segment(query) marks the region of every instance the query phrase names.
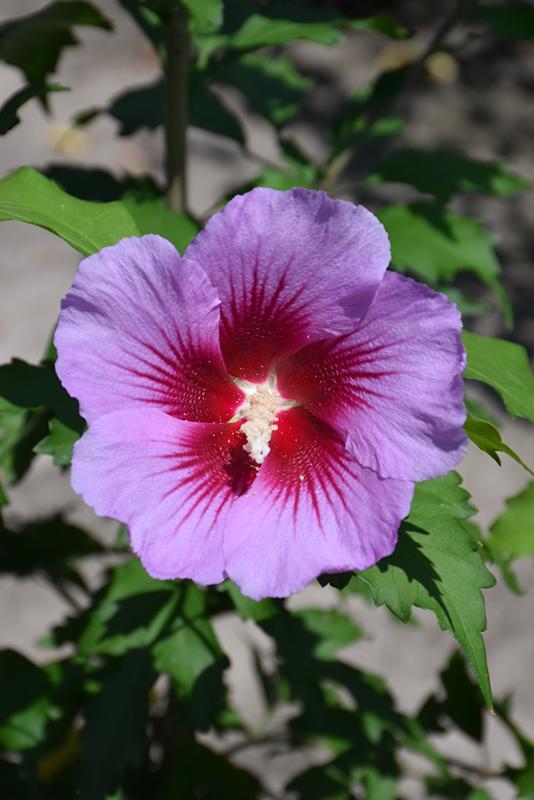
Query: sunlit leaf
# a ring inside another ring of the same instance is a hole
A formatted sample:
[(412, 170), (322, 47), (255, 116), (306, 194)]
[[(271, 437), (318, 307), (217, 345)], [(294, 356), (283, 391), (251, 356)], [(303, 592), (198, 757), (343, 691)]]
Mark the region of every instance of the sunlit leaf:
[(223, 17), (223, 0), (182, 0), (183, 4), (188, 10), (194, 25), (194, 31), (201, 33), (209, 33), (215, 31), (221, 26)]
[(494, 425), (487, 421), (479, 419), (469, 415), (464, 426), (467, 434), (472, 442), (483, 451), (487, 453), (501, 466), (501, 462), (498, 453), (504, 453), (518, 463), (528, 472), (534, 476), (534, 473), (512, 449), (507, 444), (503, 442), (498, 430)]
[(101, 599), (90, 610), (87, 616), (87, 623), (79, 639), (79, 649), (83, 654), (102, 653), (118, 656), (136, 648), (146, 648), (154, 641), (164, 628), (175, 610), (179, 597), (176, 587), (171, 583), (152, 579), (143, 568), (138, 560), (132, 558), (112, 571), (110, 581)]
[(49, 434), (35, 446), (34, 451), (39, 454), (51, 455), (54, 463), (58, 466), (65, 466), (69, 465), (72, 459), (72, 453), (74, 445), (79, 437), (79, 433), (66, 425), (56, 418), (49, 421)]
[(481, 336), (464, 330), (463, 339), (467, 354), (467, 366), (464, 374), (465, 378), (482, 382), (492, 387), (500, 396), (511, 415), (525, 418), (534, 424), (534, 376), (531, 370), (527, 353), (521, 345), (500, 339)]
[(188, 698), (196, 727), (205, 730), (209, 726), (215, 705), (223, 691), (222, 674), (229, 662), (222, 651), (206, 613), (206, 595), (198, 586), (185, 584), (178, 612), (171, 623), (169, 634), (156, 643), (153, 647), (154, 664), (156, 669), (169, 675), (173, 680), (178, 694), (183, 698)]
[(492, 551), (497, 552), (507, 558), (517, 558), (529, 556), (534, 556), (534, 482), (530, 482), (520, 493), (506, 500), (506, 509), (495, 521), (491, 526), (489, 542)]
[(392, 250), (392, 264), (401, 272), (408, 271), (434, 285), (453, 281), (460, 272), (473, 271), (480, 280), (493, 288), (499, 298), (507, 320), (511, 320), (511, 311), (507, 297), (498, 279), (501, 269), (493, 248), (493, 238), (476, 220), (463, 217), (433, 202), (420, 202), (411, 204), (396, 204), (385, 209), (378, 215), (389, 234)]
[(0, 181), (0, 220), (18, 220), (42, 227), (56, 234), (84, 255), (89, 255), (117, 242), (124, 237), (138, 235), (139, 232), (131, 216), (121, 203), (92, 203), (78, 199), (67, 194), (51, 181), (33, 169), (22, 168)]
[(494, 585), (494, 578), (484, 565), (478, 546), (462, 523), (474, 513), (468, 493), (461, 489), (456, 472), (444, 477), (418, 484), (410, 514), (400, 531), (398, 545), (393, 555), (380, 561), (376, 566), (359, 574), (360, 579), (369, 584), (377, 605), (385, 604), (403, 621), (410, 619), (412, 606), (428, 609), (434, 612), (441, 627), (450, 631), (461, 645), (472, 667), (487, 705), (492, 705), (490, 684), (483, 639), (481, 633), (486, 627), (484, 601), (480, 590)]
[(155, 233), (171, 241), (182, 254), (198, 231), (198, 227), (187, 215), (173, 211), (167, 208), (163, 198), (139, 199), (133, 194), (126, 194), (121, 201), (131, 214), (141, 234)]

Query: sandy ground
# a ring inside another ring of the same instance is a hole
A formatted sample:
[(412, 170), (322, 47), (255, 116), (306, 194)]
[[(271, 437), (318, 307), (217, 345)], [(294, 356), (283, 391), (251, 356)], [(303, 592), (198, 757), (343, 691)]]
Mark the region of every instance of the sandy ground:
[[(112, 36), (100, 31), (80, 30), (78, 38), (89, 46), (65, 50), (57, 78), (73, 90), (53, 97), (51, 117), (45, 117), (35, 103), (22, 110), (23, 123), (0, 141), (0, 175), (22, 165), (44, 165), (51, 162), (111, 167), (115, 171), (159, 175), (162, 156), (161, 134), (143, 132), (131, 139), (118, 139), (112, 121), (99, 120), (74, 141), (75, 155), (65, 153), (65, 130), (74, 111), (104, 103), (128, 85), (151, 82), (158, 70), (155, 57), (132, 24), (112, 0), (98, 3), (117, 22), (117, 33)], [(59, 301), (70, 285), (78, 258), (69, 247), (46, 232), (17, 223), (4, 223), (1, 228), (0, 364), (15, 356), (34, 362), (41, 357), (43, 344), (56, 318)], [(401, 708), (412, 711), (436, 685), (438, 671), (453, 647), (452, 639), (439, 631), (432, 616), (418, 613), (419, 626), (408, 628), (395, 624), (384, 610), (371, 610), (354, 597), (350, 606), (370, 637), (345, 652), (346, 657), (385, 676)], [(532, 152), (522, 106), (509, 98), (515, 79), (508, 66), (500, 79), (509, 124), (503, 129), (512, 143), (517, 130), (517, 147), (504, 148), (499, 126), (480, 124), (472, 106), (481, 107), (480, 87), (469, 85), (461, 92), (451, 86), (421, 95), (410, 110), (412, 121), (407, 135), (412, 143), (460, 144), (474, 155), (489, 155), (507, 149), (506, 155), (521, 173), (532, 176)], [(534, 663), (534, 567), (525, 561), (519, 570), (524, 586), (531, 590), (522, 598), (515, 597), (501, 584), (486, 593), (488, 620), (487, 647), (495, 695), (512, 693), (515, 718), (534, 736), (534, 695), (531, 688)], [(0, 646), (13, 646), (34, 657), (44, 657), (34, 642), (65, 613), (64, 603), (50, 588), (36, 581), (1, 578), (0, 583)], [(38, 457), (25, 481), (10, 492), (10, 514), (20, 520), (64, 510), (73, 519), (106, 537), (115, 529), (112, 523), (97, 519), (71, 492), (66, 474), (62, 476), (46, 457)], [(208, 208), (224, 190), (255, 173), (254, 162), (241, 157), (235, 147), (195, 130), (190, 134), (192, 207), (198, 213)], [(506, 212), (494, 200), (476, 203), (476, 210), (502, 238), (501, 249), (508, 283), (518, 306), (529, 306), (524, 291), (532, 293), (532, 239), (528, 232), (528, 213), (518, 200)], [(504, 499), (520, 490), (525, 484), (525, 474), (514, 462), (506, 461), (501, 469), (478, 451), (470, 450), (461, 470), (485, 525), (503, 509)], [(340, 75), (339, 83), (350, 89), (363, 80), (383, 41), (353, 39), (334, 52), (298, 45), (299, 60), (317, 68), (319, 88), (324, 76)], [(227, 618), (218, 625), (234, 664), (230, 679), (234, 699), (256, 730), (264, 723), (262, 706), (246, 654), (251, 627)], [(517, 762), (518, 756), (497, 720), (489, 719), (485, 747), (479, 750), (461, 736), (447, 737), (444, 747), (487, 768), (497, 768), (505, 758)], [(527, 462), (534, 463), (534, 433), (526, 425), (504, 421), (502, 436)], [(265, 126), (251, 115), (247, 120), (251, 148), (272, 155), (277, 154)], [(6, 97), (23, 84), (17, 71), (2, 64), (0, 68), (0, 98)], [(3, 0), (0, 21), (40, 6), (35, 0)], [(296, 768), (295, 760), (284, 756), (269, 771), (273, 789)], [(320, 150), (321, 145), (306, 119), (293, 127), (311, 149)], [(310, 589), (295, 602), (333, 603), (333, 591)], [(528, 313), (519, 315), (520, 338), (529, 344), (533, 325)], [(510, 800), (514, 795), (506, 783), (489, 782), (498, 800)], [(418, 799), (417, 787), (406, 787), (410, 797)], [(261, 770), (261, 759), (252, 754), (252, 765)], [(498, 332), (500, 323), (494, 320), (489, 323)]]

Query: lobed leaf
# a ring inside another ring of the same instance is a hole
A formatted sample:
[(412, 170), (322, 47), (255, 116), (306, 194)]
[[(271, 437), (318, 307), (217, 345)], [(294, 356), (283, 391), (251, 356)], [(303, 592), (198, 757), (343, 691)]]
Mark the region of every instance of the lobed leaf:
[(472, 667), (487, 706), (492, 704), (490, 684), (483, 639), (481, 633), (486, 627), (485, 609), (481, 589), (493, 587), (495, 580), (483, 563), (479, 547), (463, 524), (474, 512), (467, 492), (461, 488), (459, 476), (453, 472), (442, 478), (418, 484), (409, 516), (401, 528), (397, 547), (394, 553), (371, 568), (359, 574), (359, 578), (369, 585), (376, 605), (385, 604), (403, 622), (410, 620), (412, 605), (430, 610), (436, 615), (441, 628), (451, 632), (462, 647)]
[(498, 278), (501, 272), (501, 268), (493, 249), (493, 239), (476, 220), (463, 217), (432, 202), (420, 202), (409, 204), (396, 204), (385, 209), (378, 215), (389, 235), (392, 249), (392, 263), (401, 273), (408, 270), (432, 285), (452, 282), (459, 273), (466, 271), (474, 272), (482, 281), (494, 289), (500, 300), (506, 319), (511, 320), (511, 307)]
[(467, 354), (467, 366), (464, 374), (464, 378), (482, 382), (492, 387), (500, 396), (511, 415), (525, 418), (534, 424), (534, 379), (526, 351), (521, 345), (500, 339), (487, 337), (464, 331), (463, 340)]
[(491, 525), (488, 543), (492, 552), (497, 553), (507, 559), (534, 556), (534, 482), (529, 482), (525, 488), (518, 494), (506, 500), (506, 509)]

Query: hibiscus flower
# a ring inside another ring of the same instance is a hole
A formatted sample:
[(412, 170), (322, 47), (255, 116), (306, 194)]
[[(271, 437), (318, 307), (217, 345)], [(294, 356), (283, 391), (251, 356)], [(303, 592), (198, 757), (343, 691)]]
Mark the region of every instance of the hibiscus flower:
[(236, 198), (212, 218), (181, 257), (170, 242), (156, 235), (125, 239), (84, 260), (62, 306), (55, 342), (58, 351), (57, 372), (64, 386), (78, 401), (89, 428), (73, 450), (72, 485), (97, 512), (127, 524), (131, 545), (150, 574), (159, 579), (186, 578), (208, 585), (230, 578), (251, 598), (288, 596), (322, 573), (365, 569), (395, 550), (400, 523), (409, 511), (415, 481), (437, 477), (457, 465), (465, 450), (462, 374), (465, 364), (459, 311), (443, 294), (387, 270), (390, 254), (387, 236), (380, 222), (363, 207), (331, 199), (323, 193), (298, 189), (285, 192), (259, 188)]

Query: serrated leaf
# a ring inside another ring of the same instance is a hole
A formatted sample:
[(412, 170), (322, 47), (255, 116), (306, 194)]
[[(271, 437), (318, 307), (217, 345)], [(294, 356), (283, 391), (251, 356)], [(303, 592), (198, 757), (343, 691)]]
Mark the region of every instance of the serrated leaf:
[(34, 447), (34, 453), (51, 455), (53, 459), (53, 463), (59, 466), (68, 466), (72, 459), (72, 455), (74, 444), (79, 438), (80, 434), (65, 425), (57, 418), (53, 418), (49, 423), (49, 434)]
[(395, 204), (385, 209), (378, 215), (389, 235), (392, 249), (392, 262), (395, 268), (402, 272), (409, 271), (433, 285), (452, 282), (460, 272), (471, 271), (494, 290), (499, 298), (507, 321), (511, 320), (511, 311), (507, 297), (498, 279), (502, 270), (493, 249), (493, 240), (490, 234), (484, 230), (478, 221), (461, 216), (433, 202), (420, 202), (409, 204)]
[(506, 500), (506, 510), (495, 520), (490, 529), (490, 537), (488, 542), (492, 552), (496, 552), (509, 559), (530, 556), (534, 556), (534, 482), (529, 482), (525, 488), (518, 494)]
[(395, 151), (384, 160), (368, 179), (371, 184), (380, 181), (398, 182), (410, 185), (423, 193), (434, 195), (443, 204), (455, 193), (474, 193), (487, 194), (505, 197), (515, 192), (527, 189), (528, 183), (499, 162), (485, 162), (472, 159), (454, 151), (438, 150), (403, 149)]
[(460, 478), (455, 472), (444, 477), (418, 484), (409, 517), (401, 527), (398, 544), (393, 555), (381, 561), (374, 567), (359, 574), (359, 578), (370, 586), (376, 605), (386, 604), (403, 622), (409, 619), (414, 605), (434, 612), (442, 629), (449, 630), (461, 645), (472, 667), (487, 705), (492, 706), (491, 691), (482, 632), (486, 627), (485, 609), (481, 589), (492, 587), (496, 581), (484, 565), (478, 546), (461, 522), (473, 515), (468, 493), (460, 487)]
[(65, 2), (60, 0), (49, 4), (35, 13), (5, 22), (0, 27), (0, 60), (17, 67), (21, 70), (30, 84), (45, 84), (48, 75), (55, 72), (62, 48), (78, 44), (71, 29), (75, 25), (97, 27), (106, 30), (111, 30), (111, 24), (96, 7), (83, 0), (72, 0)]
[(464, 427), (471, 441), (484, 452), (488, 453), (500, 466), (501, 462), (498, 453), (501, 452), (506, 454), (520, 465), (528, 472), (534, 476), (534, 473), (510, 447), (504, 443), (497, 428), (491, 423), (487, 421), (479, 419), (469, 415), (465, 423)]
[(42, 227), (57, 235), (84, 255), (89, 255), (128, 236), (137, 236), (139, 232), (130, 214), (120, 202), (104, 203), (92, 203), (75, 198), (65, 193), (55, 184), (33, 169), (21, 168), (0, 181), (0, 221), (9, 220), (17, 220)]
[(139, 199), (135, 196), (127, 193), (121, 201), (131, 214), (141, 234), (155, 233), (171, 241), (182, 254), (198, 231), (198, 226), (185, 214), (176, 212), (167, 208), (162, 198)]
[(86, 709), (86, 723), (82, 735), (82, 753), (79, 771), (79, 791), (76, 795), (82, 800), (98, 800), (117, 790), (126, 771), (142, 764), (146, 746), (146, 729), (148, 718), (148, 692), (155, 679), (148, 654), (143, 650), (137, 650), (112, 663), (111, 667), (101, 676), (102, 684), (100, 691)]
[(463, 340), (467, 353), (467, 365), (463, 378), (480, 381), (492, 387), (500, 396), (511, 415), (525, 418), (534, 424), (534, 376), (531, 370), (527, 353), (521, 345), (500, 339), (481, 336), (464, 330)]
[(534, 8), (529, 4), (522, 2), (508, 2), (501, 5), (488, 5), (480, 3), (476, 6), (475, 13), (493, 28), (495, 32), (507, 40), (525, 39), (534, 38)]
[(145, 571), (137, 559), (133, 558), (113, 570), (110, 581), (102, 598), (89, 610), (87, 624), (79, 639), (79, 649), (82, 654), (103, 653), (116, 656), (121, 655), (135, 648), (146, 648), (158, 637), (171, 617), (177, 605), (179, 596), (174, 583), (154, 580)]
[(37, 97), (41, 97), (54, 92), (68, 91), (68, 88), (57, 84), (47, 84), (39, 86), (29, 85), (16, 92), (4, 103), (0, 109), (0, 135), (4, 135), (21, 122), (18, 113), (22, 106), (31, 100)]
[(293, 63), (288, 57), (283, 56), (273, 59), (261, 54), (254, 53), (245, 55), (237, 61), (233, 62), (217, 76), (217, 81), (237, 87), (245, 96), (250, 106), (277, 127), (283, 126), (298, 113), (303, 95), (314, 84), (311, 80), (298, 72)]

